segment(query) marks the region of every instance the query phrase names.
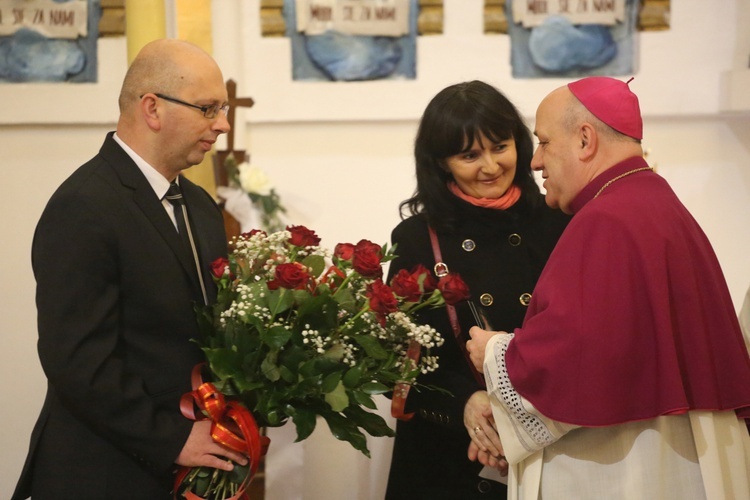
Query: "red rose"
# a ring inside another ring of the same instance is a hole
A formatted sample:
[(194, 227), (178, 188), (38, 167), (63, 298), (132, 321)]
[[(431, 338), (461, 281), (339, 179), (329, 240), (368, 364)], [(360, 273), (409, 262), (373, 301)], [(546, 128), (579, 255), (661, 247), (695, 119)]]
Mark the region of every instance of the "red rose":
[(256, 234), (262, 234), (263, 236), (267, 236), (266, 232), (260, 229), (252, 229), (251, 231), (243, 233), (240, 236), (245, 239), (248, 239)]
[(419, 264), (412, 269), (411, 274), (417, 282), (421, 284), (421, 288), (424, 294), (428, 294), (432, 293), (435, 289), (437, 287), (437, 283), (431, 272), (421, 264)]
[(376, 278), (381, 278), (383, 273), (381, 262), (381, 246), (368, 240), (362, 240), (354, 247), (352, 260), (353, 269), (365, 277)]
[(226, 273), (230, 273), (229, 268), (229, 263), (228, 259), (224, 257), (221, 257), (214, 260), (210, 265), (211, 271), (213, 275), (217, 278), (222, 278)]
[(334, 251), (334, 256), (342, 260), (351, 260), (354, 252), (355, 246), (350, 243), (340, 243), (335, 246)]
[(370, 241), (371, 240), (362, 239), (357, 243), (355, 247), (355, 251), (366, 253), (375, 253), (380, 254), (381, 250), (381, 246), (377, 244)]
[(458, 274), (449, 274), (439, 279), (437, 287), (441, 292), (446, 303), (450, 305), (454, 305), (460, 301), (468, 299), (470, 295), (468, 287)]
[(290, 225), (285, 228), (292, 234), (289, 239), (289, 243), (299, 247), (316, 246), (320, 243), (320, 239), (315, 232), (301, 225)]
[(421, 298), (422, 294), (418, 280), (418, 276), (413, 275), (403, 268), (391, 279), (390, 285), (394, 293), (408, 302), (416, 302)]
[(296, 262), (292, 263), (287, 263), (279, 264), (275, 270), (275, 279), (268, 282), (268, 289), (275, 290), (281, 287), (288, 289), (302, 289), (309, 280), (309, 275), (306, 267), (299, 263)]
[(369, 304), (370, 308), (377, 313), (384, 315), (398, 310), (398, 301), (392, 290), (379, 279), (368, 285), (366, 295), (369, 299)]

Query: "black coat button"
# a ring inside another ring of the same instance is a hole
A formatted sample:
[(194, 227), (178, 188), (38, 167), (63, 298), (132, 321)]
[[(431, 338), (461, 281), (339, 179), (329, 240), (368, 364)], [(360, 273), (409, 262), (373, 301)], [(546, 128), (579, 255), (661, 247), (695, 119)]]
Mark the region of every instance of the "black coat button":
[(488, 480), (480, 480), (478, 484), (477, 483), (477, 488), (480, 493), (486, 493), (490, 491), (492, 487)]

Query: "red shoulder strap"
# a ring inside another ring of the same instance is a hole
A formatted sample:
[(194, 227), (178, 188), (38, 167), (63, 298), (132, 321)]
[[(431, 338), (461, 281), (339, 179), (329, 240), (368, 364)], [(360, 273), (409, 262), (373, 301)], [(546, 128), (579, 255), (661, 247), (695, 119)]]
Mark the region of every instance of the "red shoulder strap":
[[(454, 306), (446, 304), (446, 308), (451, 326), (458, 345), (461, 349), (475, 379), (481, 387), (485, 387), (485, 382), (483, 376), (476, 369), (471, 361), (463, 339), (460, 324), (458, 320), (456, 310)], [(435, 274), (439, 277), (449, 274), (449, 268), (443, 261), (438, 238), (436, 233), (431, 226), (428, 226), (434, 256), (436, 263), (434, 267)]]

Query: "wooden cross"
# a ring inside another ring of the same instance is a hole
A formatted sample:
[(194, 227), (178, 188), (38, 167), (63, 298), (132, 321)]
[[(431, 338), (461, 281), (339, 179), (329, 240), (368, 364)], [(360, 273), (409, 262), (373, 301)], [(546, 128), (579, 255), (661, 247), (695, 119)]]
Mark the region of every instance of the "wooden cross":
[(215, 181), (217, 186), (226, 186), (228, 183), (227, 173), (224, 167), (224, 163), (229, 154), (232, 154), (238, 164), (246, 161), (247, 157), (245, 150), (234, 150), (234, 131), (235, 107), (252, 107), (255, 101), (251, 98), (239, 98), (235, 95), (237, 86), (235, 81), (231, 79), (226, 82), (228, 97), (228, 106), (227, 119), (231, 127), (227, 135), (227, 149), (222, 151), (216, 151), (214, 166)]
[[(228, 186), (228, 177), (226, 169), (224, 165), (227, 158), (230, 154), (234, 157), (235, 161), (239, 164), (247, 160), (247, 153), (243, 150), (234, 151), (234, 139), (235, 107), (252, 107), (254, 103), (253, 98), (238, 98), (236, 95), (236, 82), (230, 79), (226, 83), (228, 98), (228, 106), (227, 119), (231, 128), (227, 135), (227, 149), (222, 151), (216, 151), (214, 157), (214, 170), (215, 182), (217, 186)], [(232, 237), (240, 234), (240, 223), (230, 215), (226, 210), (222, 209), (224, 221), (225, 231), (230, 242)], [(223, 209), (223, 201), (221, 205)]]

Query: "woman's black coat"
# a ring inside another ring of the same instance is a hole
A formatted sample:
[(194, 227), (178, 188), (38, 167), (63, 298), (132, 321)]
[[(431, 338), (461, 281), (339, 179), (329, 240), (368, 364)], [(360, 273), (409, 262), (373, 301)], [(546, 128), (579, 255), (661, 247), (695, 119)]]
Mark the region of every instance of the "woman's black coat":
[[(435, 327), (445, 339), (444, 345), (436, 351), (439, 357), (439, 367), (434, 373), (420, 376), (419, 384), (438, 386), (451, 392), (452, 396), (422, 388), (411, 388), (405, 410), (416, 413), (410, 422), (398, 422), (386, 498), (390, 500), (438, 499), (505, 498), (504, 486), (482, 480), (478, 475), (482, 464), (469, 461), (467, 455), (470, 438), (463, 424), (464, 405), (471, 394), (481, 389), (474, 377), (450, 326), (446, 308), (424, 311), (419, 320)], [(540, 194), (534, 208), (520, 202), (506, 210), (480, 208), (458, 200), (461, 225), (454, 231), (437, 231), (442, 255), (451, 273), (458, 273), (470, 287), (471, 300), (486, 316), (494, 330), (512, 331), (521, 325), (535, 284), (568, 219), (562, 212), (548, 208)], [(419, 263), (432, 270), (435, 263), (425, 215), (419, 214), (403, 221), (393, 230), (391, 239), (398, 257), (391, 263), (388, 280), (401, 269), (410, 270)], [(468, 340), (468, 331), (475, 323), (466, 303), (459, 303), (457, 309), (462, 335), (461, 342)]]

